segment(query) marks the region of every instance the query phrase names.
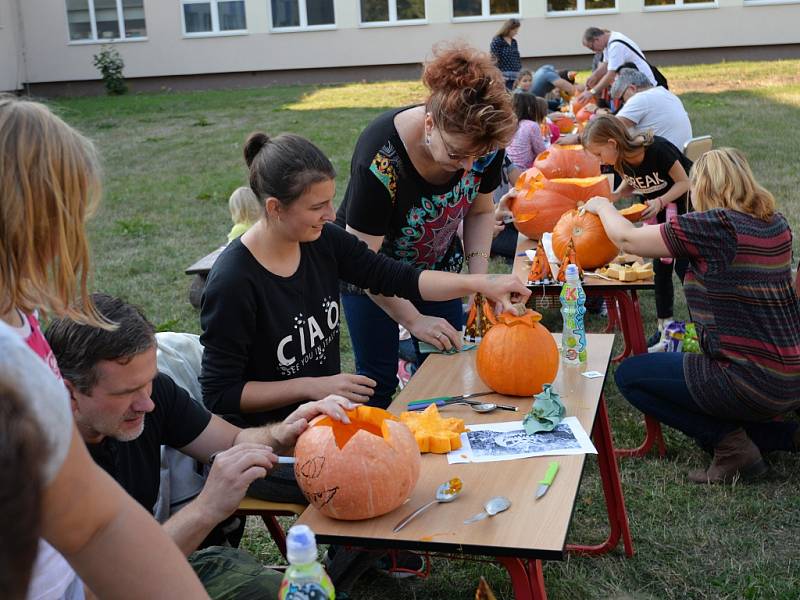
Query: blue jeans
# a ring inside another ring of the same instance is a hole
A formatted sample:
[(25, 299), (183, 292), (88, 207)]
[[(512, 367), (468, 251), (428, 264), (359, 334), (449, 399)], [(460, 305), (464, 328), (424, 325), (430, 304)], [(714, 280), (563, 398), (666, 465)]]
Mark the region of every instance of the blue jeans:
[[(374, 394), (367, 405), (385, 408), (390, 404), (398, 383), (396, 375), (398, 366), (398, 325), (378, 306), (367, 295), (343, 294), (341, 299), (351, 338), (357, 373), (374, 379), (377, 383)], [(422, 301), (414, 304), (423, 315), (440, 317), (445, 319), (459, 332), (464, 322), (463, 307), (460, 299), (441, 302), (432, 302)], [(419, 364), (426, 356), (419, 353), (418, 340), (412, 337)]]
[(685, 379), (683, 367), (684, 353), (654, 353), (635, 355), (623, 361), (616, 371), (615, 380), (620, 391), (626, 400), (642, 412), (653, 417), (662, 423), (679, 430), (693, 439), (704, 449), (710, 451), (728, 434), (742, 427), (762, 452), (782, 450), (795, 451), (793, 437), (799, 425), (791, 421), (746, 422), (737, 420), (729, 415), (724, 417), (707, 413), (696, 403), (689, 390)]

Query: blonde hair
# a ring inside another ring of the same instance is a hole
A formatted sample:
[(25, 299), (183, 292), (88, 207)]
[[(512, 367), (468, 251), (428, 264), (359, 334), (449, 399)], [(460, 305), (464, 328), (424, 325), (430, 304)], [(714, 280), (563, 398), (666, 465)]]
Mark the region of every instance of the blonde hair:
[(250, 187), (243, 186), (236, 189), (231, 195), (229, 199), (229, 208), (232, 220), (234, 224), (252, 224), (259, 220), (264, 211), (257, 197)]
[(616, 117), (612, 115), (598, 115), (588, 121), (581, 136), (581, 143), (585, 146), (606, 144), (611, 140), (615, 141), (618, 152), (614, 168), (617, 172), (622, 173), (624, 166), (628, 165), (631, 158), (642, 149), (652, 144), (654, 135), (652, 130), (640, 131), (631, 131)]
[[(100, 170), (93, 144), (40, 103), (18, 99), (9, 95), (0, 95), (0, 315), (16, 308), (29, 313), (37, 309), (73, 319), (79, 322), (108, 328), (110, 324), (95, 311), (88, 292), (90, 258), (84, 222), (94, 212), (100, 197)], [(83, 308), (71, 306), (76, 299)]]
[(775, 212), (775, 200), (773, 195), (756, 181), (745, 157), (739, 150), (732, 148), (722, 148), (711, 150), (702, 155), (694, 164), (690, 173), (690, 183), (692, 190), (692, 203), (699, 212), (715, 208), (728, 208), (749, 214), (763, 220), (769, 220)]

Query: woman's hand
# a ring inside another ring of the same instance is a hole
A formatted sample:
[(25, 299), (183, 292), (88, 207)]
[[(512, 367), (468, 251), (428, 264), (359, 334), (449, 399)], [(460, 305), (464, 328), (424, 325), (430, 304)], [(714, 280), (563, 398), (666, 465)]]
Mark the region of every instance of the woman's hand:
[(520, 280), (516, 275), (505, 275), (489, 274), (482, 276), (483, 280), (478, 291), (495, 303), (500, 312), (513, 311), (513, 304), (525, 303), (530, 296), (531, 292)]
[(376, 381), (366, 376), (354, 374), (341, 373), (337, 375), (324, 377), (316, 377), (312, 378), (312, 387), (310, 397), (316, 400), (320, 400), (332, 395), (340, 396), (353, 402), (363, 403), (368, 401), (375, 391), (373, 389), (376, 385)]
[(512, 187), (499, 201), (495, 208), (494, 215), (495, 221), (493, 233), (493, 237), (495, 237), (505, 229), (505, 224), (508, 223), (513, 222), (513, 215), (509, 207), (510, 203), (516, 196), (519, 191)]
[(606, 206), (611, 206), (611, 202), (607, 198), (599, 196), (595, 196), (590, 199), (584, 204), (580, 207), (587, 212), (597, 215), (599, 215), (599, 211), (603, 209)]
[(419, 314), (415, 320), (406, 325), (406, 327), (411, 335), (420, 340), (430, 344), (440, 350), (448, 351), (452, 348), (461, 349), (461, 333), (454, 328), (448, 321), (442, 318)]
[(661, 197), (660, 197), (645, 201), (647, 205), (647, 209), (642, 213), (642, 220), (647, 220), (652, 218), (656, 216), (663, 208), (663, 203)]

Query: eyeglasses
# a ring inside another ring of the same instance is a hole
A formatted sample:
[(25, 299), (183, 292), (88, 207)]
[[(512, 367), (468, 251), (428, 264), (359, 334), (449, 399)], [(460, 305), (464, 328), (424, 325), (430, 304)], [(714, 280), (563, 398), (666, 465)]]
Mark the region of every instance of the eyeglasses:
[(463, 160), (471, 158), (473, 159), (482, 157), (492, 151), (489, 151), (478, 153), (457, 153), (453, 152), (451, 148), (445, 139), (443, 134), (441, 130), (437, 126), (437, 130), (447, 153), (449, 159), (456, 161)]

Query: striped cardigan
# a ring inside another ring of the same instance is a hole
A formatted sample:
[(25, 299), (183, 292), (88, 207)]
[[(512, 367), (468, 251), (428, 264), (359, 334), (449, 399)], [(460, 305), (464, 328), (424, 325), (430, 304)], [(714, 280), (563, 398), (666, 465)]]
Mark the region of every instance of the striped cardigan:
[(688, 258), (692, 267), (684, 280), (684, 290), (692, 318), (697, 325), (703, 355), (687, 354), (684, 359), (684, 373), (692, 396), (706, 412), (733, 419), (762, 420), (800, 407), (800, 307), (791, 276), (792, 233), (784, 217), (777, 212), (768, 222), (730, 209), (713, 209), (674, 217), (661, 227), (662, 238), (673, 256)]

